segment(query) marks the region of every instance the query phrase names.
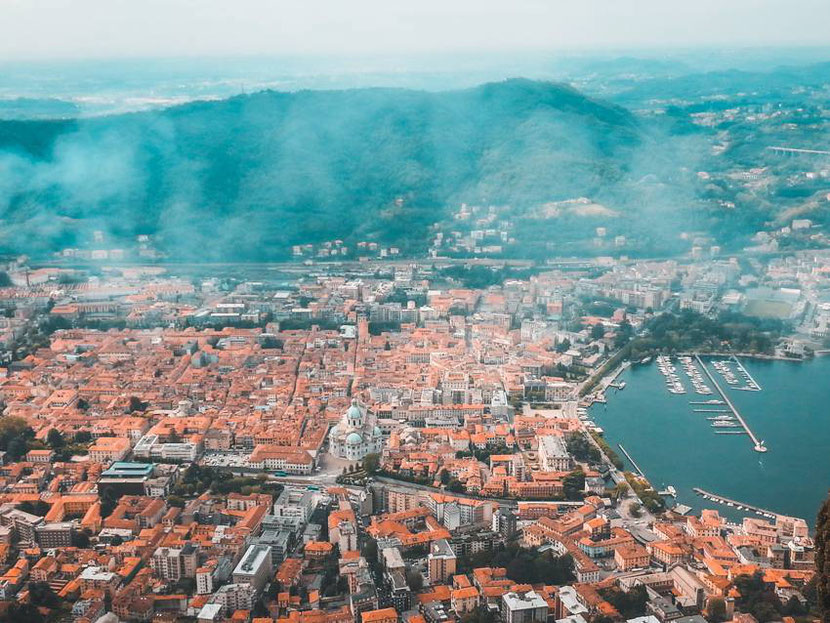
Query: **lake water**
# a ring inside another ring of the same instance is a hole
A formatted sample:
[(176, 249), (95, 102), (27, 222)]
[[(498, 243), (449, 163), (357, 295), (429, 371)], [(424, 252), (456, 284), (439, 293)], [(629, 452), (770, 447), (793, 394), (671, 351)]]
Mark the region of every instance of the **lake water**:
[(697, 509), (714, 508), (733, 519), (742, 515), (726, 506), (713, 503), (694, 494), (691, 488), (696, 487), (776, 512), (805, 518), (812, 525), (819, 507), (830, 489), (830, 358), (824, 357), (806, 363), (746, 360), (741, 362), (762, 387), (760, 392), (732, 390), (707, 362), (708, 367), (758, 438), (764, 440), (769, 451), (763, 454), (755, 452), (747, 435), (718, 435), (705, 417), (719, 414), (693, 412), (694, 408), (727, 408), (718, 406), (690, 405), (690, 401), (702, 401), (719, 397), (715, 392), (711, 397), (695, 394), (680, 364), (674, 363), (688, 393), (680, 395), (670, 394), (656, 364), (639, 365), (625, 371), (618, 380), (627, 381), (625, 390), (609, 389), (607, 405), (595, 404), (590, 411), (593, 420), (604, 429), (606, 440), (616, 449), (621, 442), (655, 487), (674, 486), (678, 493), (677, 501)]

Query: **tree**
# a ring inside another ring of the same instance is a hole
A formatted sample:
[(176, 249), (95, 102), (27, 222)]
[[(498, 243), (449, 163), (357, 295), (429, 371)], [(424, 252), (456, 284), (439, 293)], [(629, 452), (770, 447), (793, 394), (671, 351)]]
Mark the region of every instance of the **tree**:
[(592, 326), (590, 337), (595, 340), (600, 339), (604, 336), (605, 332), (604, 326), (601, 323), (597, 323)]
[(365, 456), (363, 462), (363, 467), (366, 473), (371, 475), (377, 472), (379, 468), (380, 464), (380, 455), (376, 453), (370, 453)]
[(737, 605), (741, 612), (752, 614), (760, 623), (765, 623), (769, 621), (780, 620), (780, 603), (772, 587), (765, 582), (761, 571), (751, 575), (742, 575), (737, 577), (734, 582), (740, 594)]
[(35, 605), (52, 609), (57, 608), (61, 605), (61, 601), (51, 588), (48, 583), (44, 582), (31, 581), (28, 586), (30, 599), (31, 603)]
[(445, 486), (448, 485), (451, 479), (451, 475), (449, 471), (443, 468), (440, 474), (440, 480), (441, 484)]
[(6, 450), (9, 458), (13, 461), (19, 461), (28, 451), (28, 445), (25, 439), (19, 437), (13, 439), (9, 442)]
[(406, 580), (407, 584), (411, 591), (416, 592), (420, 591), (423, 587), (423, 578), (421, 574), (413, 569), (409, 569), (406, 573)]
[(783, 613), (788, 616), (795, 617), (802, 616), (807, 614), (807, 610), (797, 596), (793, 595), (790, 598), (784, 606)]
[(90, 544), (90, 534), (86, 529), (78, 531), (74, 531), (72, 534), (72, 546), (76, 547), (80, 549), (87, 549)]
[(23, 604), (17, 602), (13, 602), (6, 612), (5, 620), (17, 623), (43, 623), (44, 619), (37, 606), (31, 603)]
[(447, 485), (447, 490), (456, 493), (462, 493), (466, 491), (464, 484), (459, 480), (453, 477)]
[(30, 442), (34, 439), (35, 435), (34, 431), (22, 418), (16, 417), (0, 417), (0, 450), (6, 451), (12, 461), (18, 461), (28, 451)]
[(648, 601), (648, 594), (645, 586), (641, 584), (627, 592), (615, 587), (605, 589), (601, 589), (600, 593), (625, 619), (629, 619), (642, 616), (646, 613), (646, 605)]
[(612, 490), (610, 495), (613, 500), (619, 500), (623, 498), (627, 495), (630, 490), (630, 486), (625, 482), (618, 482)]
[(817, 603), (823, 623), (830, 623), (830, 497), (823, 504), (819, 511), (816, 526), (816, 536), (815, 540), (816, 548), (815, 562), (816, 566), (816, 581)]
[(136, 396), (131, 396), (129, 399), (128, 413), (141, 412), (145, 411), (147, 407), (147, 403), (143, 402)]
[(57, 450), (61, 448), (65, 445), (65, 441), (64, 436), (60, 431), (52, 427), (48, 432), (47, 437), (47, 442), (48, 446), (54, 450)]
[(726, 607), (723, 598), (711, 598), (708, 603), (706, 618), (712, 623), (721, 623), (726, 620)]
[(74, 435), (74, 442), (79, 444), (88, 443), (92, 441), (92, 436), (90, 432), (86, 431), (80, 431)]
[(585, 485), (585, 475), (581, 468), (579, 468), (566, 475), (563, 481), (563, 489), (564, 495), (567, 500), (578, 500), (582, 499)]
[(90, 406), (88, 401), (87, 400), (83, 398), (79, 398), (79, 399), (76, 404), (77, 408), (82, 411), (86, 411), (89, 407)]
[(185, 504), (184, 499), (179, 496), (173, 495), (167, 496), (167, 504), (172, 507), (184, 508)]

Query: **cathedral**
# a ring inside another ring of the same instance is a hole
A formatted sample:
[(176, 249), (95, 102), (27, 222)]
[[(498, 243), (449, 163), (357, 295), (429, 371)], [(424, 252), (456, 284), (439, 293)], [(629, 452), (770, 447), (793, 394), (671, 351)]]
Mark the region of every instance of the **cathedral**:
[(374, 416), (367, 415), (355, 400), (336, 425), (330, 430), (330, 451), (334, 456), (355, 461), (363, 459), (367, 454), (382, 452), (382, 432), (375, 422)]

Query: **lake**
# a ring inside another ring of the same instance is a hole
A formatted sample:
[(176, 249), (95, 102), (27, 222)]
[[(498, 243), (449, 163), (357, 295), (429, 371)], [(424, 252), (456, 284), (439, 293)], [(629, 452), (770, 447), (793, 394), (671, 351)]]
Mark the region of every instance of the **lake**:
[(758, 438), (764, 440), (769, 451), (763, 454), (755, 452), (747, 435), (717, 435), (706, 417), (719, 414), (693, 412), (694, 408), (726, 408), (721, 406), (689, 405), (690, 401), (703, 401), (720, 397), (716, 394), (704, 397), (695, 393), (681, 365), (675, 360), (677, 371), (687, 390), (686, 394), (669, 394), (663, 377), (654, 363), (631, 367), (617, 379), (626, 382), (625, 390), (608, 389), (607, 404), (596, 404), (589, 410), (593, 420), (604, 429), (607, 441), (618, 451), (617, 444), (622, 443), (655, 487), (674, 486), (678, 494), (677, 501), (695, 508), (717, 508), (722, 514), (734, 519), (742, 514), (726, 506), (716, 504), (694, 494), (691, 488), (696, 487), (775, 512), (802, 517), (813, 525), (816, 514), (830, 487), (830, 358), (825, 357), (806, 362), (742, 360), (743, 365), (762, 387), (760, 392), (732, 390), (708, 361), (707, 366)]

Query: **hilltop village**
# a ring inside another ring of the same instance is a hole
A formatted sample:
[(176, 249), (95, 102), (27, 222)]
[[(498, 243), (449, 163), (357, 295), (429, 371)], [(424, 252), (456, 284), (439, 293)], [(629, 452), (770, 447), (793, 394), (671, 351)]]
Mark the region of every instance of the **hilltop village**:
[[(751, 514), (736, 522), (714, 508), (698, 511), (678, 505), (625, 465), (590, 418), (588, 406), (604, 399), (618, 369), (665, 352), (733, 350), (768, 357), (804, 359), (824, 348), (830, 308), (823, 300), (830, 274), (830, 253), (805, 252), (783, 259), (692, 258), (687, 261), (566, 260), (536, 269), (502, 263), (367, 262), (252, 275), (187, 275), (161, 266), (29, 267), (24, 258), (8, 262), (0, 290), (2, 366), (0, 373), (0, 613), (14, 621), (166, 621), (288, 623), (667, 623), (796, 621), (814, 604), (814, 545), (805, 519)], [(700, 394), (707, 380), (693, 381)]]

